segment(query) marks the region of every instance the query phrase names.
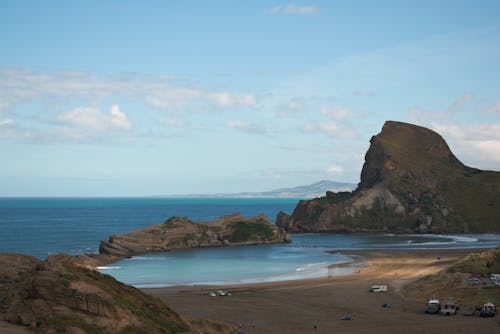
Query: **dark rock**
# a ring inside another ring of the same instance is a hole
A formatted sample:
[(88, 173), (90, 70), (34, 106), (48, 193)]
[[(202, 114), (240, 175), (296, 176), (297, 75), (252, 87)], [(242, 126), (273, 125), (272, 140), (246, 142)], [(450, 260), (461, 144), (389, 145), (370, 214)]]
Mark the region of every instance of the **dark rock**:
[(120, 257), (135, 255), (152, 252), (156, 252), (187, 248), (233, 246), (238, 245), (271, 243), (290, 242), (290, 237), (280, 224), (275, 225), (270, 223), (267, 217), (261, 215), (248, 219), (237, 213), (230, 215), (224, 216), (214, 221), (204, 222), (194, 222), (187, 218), (171, 217), (162, 224), (150, 226), (133, 231), (126, 235), (112, 235), (108, 241), (101, 241), (99, 249), (100, 254), (105, 254)]
[(353, 192), (327, 192), (325, 197), (299, 202), (290, 217), (280, 212), (277, 218), (277, 224), (291, 233), (314, 232), (329, 232), (378, 231), (400, 233), (410, 232), (433, 233), (500, 232), (500, 222), (496, 218), (500, 216), (500, 172), (483, 171), (465, 166), (455, 157), (442, 137), (433, 131), (419, 126), (399, 122), (389, 121), (384, 124), (382, 131), (370, 140), (371, 144), (365, 156), (365, 161), (361, 173), (361, 182)]

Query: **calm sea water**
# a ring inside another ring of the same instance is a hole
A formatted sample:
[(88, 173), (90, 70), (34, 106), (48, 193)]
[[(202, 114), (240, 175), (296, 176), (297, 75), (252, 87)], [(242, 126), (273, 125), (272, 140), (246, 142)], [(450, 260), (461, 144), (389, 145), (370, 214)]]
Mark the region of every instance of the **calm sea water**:
[(247, 217), (263, 213), (273, 222), (279, 210), (292, 213), (298, 199), (204, 199), (166, 198), (0, 198), (0, 252), (14, 252), (28, 254), (42, 259), (49, 255), (64, 252), (72, 255), (98, 252), (99, 241), (107, 239), (111, 234), (123, 234), (148, 225), (161, 223), (172, 216), (186, 216), (193, 220), (212, 220), (224, 215), (238, 212)]
[[(159, 287), (175, 285), (219, 285), (276, 281), (317, 277), (325, 277), (352, 273), (359, 268), (360, 262), (341, 253), (342, 250), (373, 249), (414, 249), (437, 248), (473, 248), (494, 247), (500, 245), (500, 235), (492, 234), (456, 235), (403, 235), (381, 234), (304, 234), (294, 236), (291, 244), (268, 245), (228, 248), (196, 249), (144, 255), (122, 260), (100, 270), (124, 282), (137, 287)], [(347, 264), (343, 266), (330, 268), (335, 264)]]
[[(289, 244), (210, 249), (198, 249), (143, 255), (120, 261), (100, 270), (128, 284), (143, 287), (202, 284), (227, 284), (282, 280), (343, 274), (356, 270), (358, 265), (352, 258), (337, 252), (332, 254), (325, 252), (352, 249), (431, 248), (469, 248), (494, 247), (500, 245), (500, 234), (452, 235), (402, 235), (380, 234), (306, 234), (293, 236), (293, 241)], [(112, 234), (122, 234), (141, 227), (162, 222), (171, 216), (187, 216), (194, 220), (211, 220), (223, 215), (239, 212), (248, 217), (263, 213), (273, 221), (279, 211), (292, 213), (298, 199), (191, 199), (155, 198), (26, 198), (20, 199), (2, 198), (0, 202), (0, 252), (12, 252), (28, 254), (41, 258), (61, 252), (72, 254), (93, 253), (98, 251), (99, 242)], [(352, 264), (332, 269), (328, 266), (341, 263)]]

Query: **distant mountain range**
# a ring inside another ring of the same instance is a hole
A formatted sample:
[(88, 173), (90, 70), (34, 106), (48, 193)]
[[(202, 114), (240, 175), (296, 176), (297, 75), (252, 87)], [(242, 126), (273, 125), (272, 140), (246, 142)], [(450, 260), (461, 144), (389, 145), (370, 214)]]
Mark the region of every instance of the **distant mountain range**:
[(332, 181), (328, 180), (324, 180), (308, 185), (306, 185), (289, 188), (284, 188), (267, 191), (259, 192), (224, 193), (210, 194), (171, 195), (165, 197), (187, 197), (208, 198), (206, 197), (215, 198), (305, 198), (312, 198), (324, 196), (327, 191), (339, 192), (340, 191), (351, 191), (356, 188), (357, 184)]

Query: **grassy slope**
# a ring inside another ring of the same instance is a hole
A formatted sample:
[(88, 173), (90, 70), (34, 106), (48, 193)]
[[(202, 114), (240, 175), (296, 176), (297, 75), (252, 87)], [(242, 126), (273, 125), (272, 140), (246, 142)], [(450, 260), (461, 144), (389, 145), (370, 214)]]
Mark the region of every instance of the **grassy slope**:
[[(398, 162), (404, 170), (412, 171), (416, 179), (437, 180), (437, 190), (429, 189), (424, 182), (420, 184), (414, 182), (396, 179), (388, 181), (389, 188), (402, 195), (408, 192), (419, 194), (428, 191), (439, 194), (440, 198), (433, 201), (443, 206), (453, 208), (455, 212), (450, 219), (453, 230), (453, 224), (467, 226), (466, 231), (471, 232), (494, 231), (500, 230), (497, 218), (500, 212), (500, 172), (482, 171), (465, 166), (455, 156), (440, 157), (433, 154), (436, 143), (444, 142), (440, 136), (426, 129), (408, 124), (403, 131), (398, 127), (384, 129), (383, 134), (377, 137), (383, 145), (385, 152)], [(432, 207), (428, 212), (432, 214)]]
[(458, 261), (448, 269), (448, 272), (454, 273), (456, 272), (465, 273), (469, 273), (473, 275), (488, 277), (492, 274), (500, 274), (500, 247), (499, 247), (480, 253), (474, 253), (470, 254), (463, 258)]
[(500, 248), (496, 248), (485, 252), (470, 254), (456, 262), (447, 270), (435, 275), (426, 276), (408, 285), (405, 289), (405, 294), (408, 298), (425, 303), (432, 296), (445, 300), (449, 297), (452, 297), (462, 305), (469, 305), (480, 306), (488, 300), (500, 305), (500, 287), (488, 285), (470, 286), (467, 281), (469, 277), (474, 276), (483, 275), (482, 282), (489, 282), (489, 274), (494, 273), (500, 273)]

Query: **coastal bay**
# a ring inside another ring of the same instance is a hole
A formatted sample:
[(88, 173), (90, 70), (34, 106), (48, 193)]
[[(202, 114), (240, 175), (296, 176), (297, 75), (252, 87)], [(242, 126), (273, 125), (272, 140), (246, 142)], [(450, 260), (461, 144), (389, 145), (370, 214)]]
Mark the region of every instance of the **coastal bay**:
[[(399, 332), (412, 333), (441, 333), (445, 332), (464, 333), (483, 331), (495, 332), (499, 327), (498, 318), (465, 317), (460, 314), (453, 317), (424, 314), (425, 303), (407, 298), (405, 287), (410, 283), (422, 277), (440, 272), (462, 257), (476, 250), (470, 249), (428, 249), (424, 250), (387, 250), (345, 251), (346, 254), (361, 256), (365, 259), (365, 267), (351, 275), (280, 282), (227, 286), (223, 288), (232, 292), (232, 297), (209, 297), (208, 291), (219, 288), (211, 286), (189, 286), (149, 289), (142, 289), (148, 294), (158, 297), (184, 317), (207, 318), (228, 322), (237, 326), (246, 333), (376, 333)], [(368, 288), (374, 284), (387, 284), (389, 288), (386, 293), (369, 293)], [(350, 321), (340, 319), (347, 315), (353, 316)], [(383, 304), (390, 304), (389, 308), (382, 307)], [(451, 296), (438, 296), (443, 299)], [(431, 296), (421, 296), (425, 299)]]

